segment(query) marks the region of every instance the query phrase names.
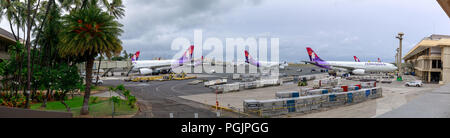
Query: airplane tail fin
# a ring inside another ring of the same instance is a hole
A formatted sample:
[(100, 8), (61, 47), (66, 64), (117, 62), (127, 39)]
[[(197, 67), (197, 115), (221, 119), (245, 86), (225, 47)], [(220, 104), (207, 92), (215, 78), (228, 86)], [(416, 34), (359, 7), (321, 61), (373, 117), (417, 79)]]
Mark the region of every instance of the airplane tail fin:
[[(184, 53), (182, 57), (179, 58), (176, 62), (172, 63), (172, 64), (171, 68), (173, 69), (184, 65), (185, 63), (193, 61), (193, 55), (194, 49), (194, 45), (191, 45)], [(189, 55), (189, 56), (187, 55), (188, 53)]]
[(320, 61), (324, 61), (319, 57), (318, 56), (310, 47), (305, 48), (307, 49), (308, 54), (310, 58), (310, 61), (314, 61), (315, 62)]
[(138, 61), (140, 53), (140, 51), (138, 51), (132, 56), (131, 60), (132, 58), (132, 62)]
[(194, 46), (195, 45), (191, 45), (188, 50), (189, 52), (189, 53), (190, 58), (188, 59), (192, 59), (193, 58)]
[(250, 63), (249, 60), (249, 58), (251, 58), (248, 51), (246, 49), (245, 52), (245, 61), (246, 63)]
[(246, 49), (245, 51), (245, 62), (252, 65), (259, 67), (260, 67), (260, 62), (259, 62), (252, 58), (248, 51)]
[(359, 58), (355, 56), (354, 57), (355, 62), (360, 62)]
[[(179, 58), (179, 62), (185, 62), (189, 61), (193, 59), (194, 45), (191, 45), (184, 53), (182, 57)], [(187, 55), (188, 53), (189, 55), (189, 56)]]

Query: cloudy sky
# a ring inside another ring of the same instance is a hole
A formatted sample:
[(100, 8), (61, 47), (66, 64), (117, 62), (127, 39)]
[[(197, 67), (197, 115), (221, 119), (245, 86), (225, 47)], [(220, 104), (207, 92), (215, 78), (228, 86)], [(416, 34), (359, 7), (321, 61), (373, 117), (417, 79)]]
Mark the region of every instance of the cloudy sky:
[[(143, 59), (150, 59), (156, 57), (172, 58), (174, 54), (179, 52), (170, 50), (172, 41), (178, 37), (184, 37), (193, 40), (194, 30), (199, 29), (203, 30), (203, 38), (216, 37), (225, 42), (225, 38), (250, 37), (259, 37), (263, 36), (276, 37), (280, 39), (280, 60), (294, 62), (308, 59), (305, 47), (312, 47), (323, 60), (342, 60), (353, 61), (353, 56), (357, 56), (364, 61), (373, 61), (380, 57), (383, 61), (390, 62), (394, 61), (395, 50), (398, 45), (398, 40), (394, 38), (398, 32), (405, 32), (404, 53), (408, 51), (423, 38), (432, 34), (439, 34), (450, 35), (450, 25), (449, 18), (435, 0), (125, 0), (126, 12), (126, 17), (119, 21), (124, 24), (124, 33), (121, 37), (124, 49), (131, 53), (139, 50)], [(1, 27), (8, 30), (9, 26), (2, 20)]]

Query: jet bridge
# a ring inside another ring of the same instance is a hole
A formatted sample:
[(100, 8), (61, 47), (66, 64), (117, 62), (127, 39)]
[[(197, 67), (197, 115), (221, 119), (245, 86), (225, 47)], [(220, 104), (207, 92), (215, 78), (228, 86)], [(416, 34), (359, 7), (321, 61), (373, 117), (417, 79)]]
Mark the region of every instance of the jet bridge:
[[(124, 72), (126, 72), (131, 69), (132, 65), (131, 61), (101, 61), (100, 68), (100, 73), (102, 77), (107, 75), (110, 72), (118, 70)], [(95, 74), (97, 74), (98, 69), (99, 61), (94, 61), (93, 72)], [(76, 66), (80, 69), (80, 72), (85, 72), (85, 63), (81, 63)]]

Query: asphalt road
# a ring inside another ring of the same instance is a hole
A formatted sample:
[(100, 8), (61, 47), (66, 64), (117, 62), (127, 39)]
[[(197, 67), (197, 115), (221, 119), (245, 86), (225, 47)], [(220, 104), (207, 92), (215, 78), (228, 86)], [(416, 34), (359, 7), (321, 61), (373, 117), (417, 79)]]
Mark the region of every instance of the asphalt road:
[[(213, 90), (205, 87), (201, 84), (195, 85), (190, 85), (187, 83), (195, 80), (168, 81), (134, 82), (126, 82), (122, 80), (104, 80), (104, 86), (116, 86), (122, 84), (134, 95), (138, 98), (138, 103), (141, 111), (134, 117), (141, 118), (169, 118), (171, 113), (174, 118), (194, 118), (196, 113), (199, 118), (216, 118), (217, 114), (215, 110), (210, 107), (200, 103), (180, 98), (178, 97), (181, 96), (208, 93), (213, 93)], [(290, 67), (285, 70), (280, 70), (280, 73), (288, 75), (303, 75), (320, 73), (320, 68), (315, 72), (310, 72), (314, 67)], [(235, 82), (230, 78), (233, 74), (222, 74), (210, 74), (209, 77), (203, 77), (198, 79), (214, 80), (223, 77), (229, 77), (229, 83)], [(220, 117), (239, 117), (239, 114), (227, 112), (222, 112)], [(301, 68), (302, 72), (296, 71)]]
[(171, 81), (167, 81), (161, 82), (157, 81), (147, 82), (125, 82), (121, 80), (111, 80), (103, 82), (105, 86), (116, 86), (124, 83), (125, 88), (131, 91), (132, 94), (138, 98), (138, 103), (142, 111), (134, 117), (143, 118), (169, 118), (172, 112), (174, 118), (194, 118), (196, 112), (199, 118), (212, 118), (216, 117), (216, 113), (214, 112), (208, 107), (204, 105), (190, 101), (179, 98), (178, 96), (205, 93), (212, 92), (212, 90), (201, 85), (187, 85), (188, 81), (189, 82), (193, 80)]

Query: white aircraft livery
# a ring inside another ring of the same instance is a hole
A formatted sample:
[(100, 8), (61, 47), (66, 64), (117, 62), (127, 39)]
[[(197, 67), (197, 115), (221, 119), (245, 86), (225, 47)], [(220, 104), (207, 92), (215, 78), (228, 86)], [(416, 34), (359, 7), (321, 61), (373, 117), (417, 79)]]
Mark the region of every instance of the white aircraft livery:
[[(169, 73), (175, 68), (180, 67), (184, 65), (190, 65), (189, 63), (195, 60), (192, 60), (194, 50), (194, 46), (193, 45), (189, 47), (189, 48), (183, 55), (182, 57), (176, 60), (143, 60), (141, 61), (137, 59), (139, 59), (140, 51), (137, 51), (135, 55), (132, 58), (132, 62), (133, 66), (132, 67), (132, 71), (137, 71), (141, 74), (143, 75), (156, 74), (163, 73), (161, 74)], [(198, 64), (202, 64), (200, 63), (202, 62), (196, 61), (194, 65), (195, 66)]]
[(348, 72), (354, 74), (358, 75), (362, 75), (369, 72), (394, 72), (398, 68), (394, 65), (389, 63), (377, 62), (356, 62), (336, 61), (325, 61), (319, 58), (317, 54), (309, 47), (306, 47), (310, 60), (311, 61), (304, 61), (307, 63), (313, 64), (319, 67), (332, 70), (340, 70)]
[(285, 62), (281, 64), (277, 62), (270, 62), (258, 61), (252, 58), (248, 51), (246, 49), (245, 51), (245, 63), (247, 63), (251, 65), (253, 65), (257, 67), (267, 67), (265, 68), (280, 67), (278, 68), (283, 69), (289, 65)]

